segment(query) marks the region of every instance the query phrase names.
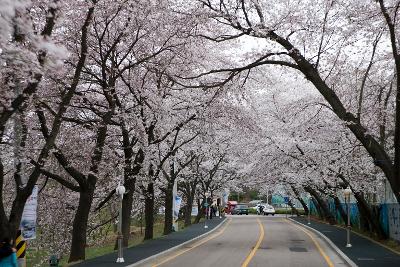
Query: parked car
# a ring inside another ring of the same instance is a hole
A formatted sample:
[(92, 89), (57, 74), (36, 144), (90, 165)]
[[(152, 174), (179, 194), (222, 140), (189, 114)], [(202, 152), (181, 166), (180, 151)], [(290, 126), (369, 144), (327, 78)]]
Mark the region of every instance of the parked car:
[(249, 207), (246, 205), (241, 204), (237, 205), (232, 211), (232, 214), (235, 214), (239, 215), (244, 214), (248, 215), (249, 213)]
[(275, 214), (275, 210), (273, 206), (266, 204), (264, 207), (263, 211), (263, 215), (270, 215), (274, 216)]
[(262, 215), (268, 215), (270, 214), (274, 216), (275, 214), (275, 208), (270, 205), (265, 203), (261, 203), (256, 206), (257, 210), (257, 214)]

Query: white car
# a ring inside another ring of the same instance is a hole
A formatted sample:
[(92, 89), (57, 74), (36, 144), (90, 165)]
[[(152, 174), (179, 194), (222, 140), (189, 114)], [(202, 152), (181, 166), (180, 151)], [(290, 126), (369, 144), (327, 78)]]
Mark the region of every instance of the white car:
[[(275, 211), (274, 207), (268, 204), (267, 204), (261, 203), (263, 204), (259, 204), (255, 207), (257, 207), (257, 212), (258, 214), (269, 215), (271, 214), (273, 216), (275, 215)], [(262, 205), (262, 210), (261, 208)]]

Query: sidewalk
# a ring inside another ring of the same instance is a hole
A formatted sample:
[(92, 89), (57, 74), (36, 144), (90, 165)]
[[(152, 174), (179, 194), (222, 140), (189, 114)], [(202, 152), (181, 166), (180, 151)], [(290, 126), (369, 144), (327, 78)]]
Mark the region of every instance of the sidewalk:
[(90, 267), (127, 266), (174, 247), (212, 230), (225, 220), (217, 217), (207, 221), (208, 229), (204, 229), (204, 223), (195, 224), (188, 227), (181, 231), (175, 232), (157, 239), (149, 240), (134, 247), (124, 249), (124, 257), (125, 263), (123, 264), (115, 262), (117, 258), (117, 252), (105, 255), (95, 258), (87, 260), (78, 264), (72, 265), (75, 267)]
[(346, 248), (346, 230), (335, 226), (318, 222), (312, 220), (310, 225), (307, 224), (307, 217), (291, 217), (291, 219), (313, 228), (321, 233), (331, 240), (342, 252), (356, 264), (361, 267), (374, 267), (378, 266), (387, 267), (400, 267), (400, 254), (397, 254), (370, 240), (354, 233), (351, 233), (351, 240), (352, 248)]

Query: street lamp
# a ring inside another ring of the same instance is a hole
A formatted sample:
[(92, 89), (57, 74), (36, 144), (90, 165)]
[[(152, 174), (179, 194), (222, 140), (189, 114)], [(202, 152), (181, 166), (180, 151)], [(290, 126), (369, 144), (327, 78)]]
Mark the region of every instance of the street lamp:
[(308, 196), (308, 223), (310, 226), (311, 222), (310, 220), (311, 206), (311, 196), (310, 194), (306, 195)]
[(217, 200), (217, 206), (218, 210), (219, 218), (222, 218), (221, 211), (222, 207), (221, 209), (221, 201), (222, 203), (220, 196)]
[(345, 199), (347, 206), (347, 242), (346, 247), (352, 247), (351, 243), (350, 242), (350, 232), (351, 228), (350, 219), (350, 196), (352, 192), (349, 186), (344, 190)]
[(119, 217), (118, 226), (118, 238), (117, 236), (118, 244), (118, 257), (116, 261), (118, 263), (122, 263), (124, 262), (123, 253), (122, 240), (123, 242), (122, 227), (122, 206), (123, 196), (125, 192), (125, 187), (119, 183), (117, 189), (116, 187), (116, 192), (117, 194), (120, 198)]
[(208, 201), (207, 203), (209, 194), (207, 191), (205, 194), (205, 208), (206, 206), (205, 213), (205, 223), (204, 228), (207, 229), (208, 227), (207, 223), (208, 207)]

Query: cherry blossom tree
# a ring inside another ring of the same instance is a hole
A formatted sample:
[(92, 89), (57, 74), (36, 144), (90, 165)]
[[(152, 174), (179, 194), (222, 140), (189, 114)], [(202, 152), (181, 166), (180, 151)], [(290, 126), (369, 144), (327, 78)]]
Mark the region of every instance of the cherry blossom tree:
[[(400, 155), (399, 151), (398, 115), (395, 116), (394, 127), (393, 149), (384, 147), (379, 141), (378, 134), (358, 116), (365, 102), (364, 90), (369, 80), (375, 54), (386, 55), (386, 64), (393, 67), (388, 72), (395, 70), (395, 80), (389, 75), (384, 95), (390, 95), (390, 90), (397, 94), (400, 83), (396, 81), (399, 76), (399, 63), (396, 20), (399, 8), (399, 1), (354, 1), (350, 3), (339, 1), (322, 0), (310, 5), (308, 1), (302, 1), (278, 3), (269, 3), (261, 1), (200, 1), (201, 7), (194, 8), (194, 15), (202, 14), (210, 18), (210, 24), (227, 29), (223, 34), (210, 32), (206, 27), (203, 37), (218, 42), (228, 41), (247, 36), (262, 43), (264, 50), (254, 52), (251, 58), (249, 55), (246, 64), (207, 71), (196, 77), (201, 78), (219, 73), (226, 73), (226, 78), (216, 82), (220, 84), (230, 81), (241, 74), (263, 65), (278, 65), (297, 70), (317, 89), (333, 112), (348, 128), (368, 152), (375, 164), (381, 168), (390, 184), (397, 199), (400, 203), (399, 165)], [(348, 70), (361, 69), (355, 64), (361, 55), (362, 50), (355, 52), (359, 46), (372, 47), (372, 60), (364, 60), (361, 77), (356, 84), (358, 100), (355, 105), (346, 97), (353, 95), (345, 78)], [(391, 44), (389, 49), (386, 45), (377, 45), (383, 39)], [(395, 114), (400, 114), (398, 105), (393, 103)], [(378, 12), (381, 16), (369, 16)], [(360, 9), (366, 10), (362, 14), (358, 13)], [(310, 14), (305, 16), (300, 14)]]

